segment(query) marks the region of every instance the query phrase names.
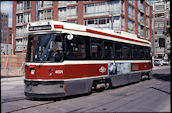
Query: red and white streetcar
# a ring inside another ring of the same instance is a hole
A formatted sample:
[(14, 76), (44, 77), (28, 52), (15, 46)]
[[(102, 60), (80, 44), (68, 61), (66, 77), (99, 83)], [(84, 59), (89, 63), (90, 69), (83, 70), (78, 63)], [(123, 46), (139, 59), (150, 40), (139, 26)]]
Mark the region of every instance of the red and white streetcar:
[(61, 97), (73, 95), (86, 93), (90, 92), (93, 88), (98, 89), (102, 87), (106, 89), (110, 86), (112, 87), (126, 84), (139, 81), (145, 76), (150, 79), (152, 76), (152, 67), (150, 51), (151, 49), (151, 44), (149, 41), (137, 38), (136, 34), (131, 34), (123, 31), (117, 32), (112, 31), (108, 30), (101, 30), (81, 25), (74, 24), (56, 21), (42, 21), (36, 22), (29, 23), (27, 27), (28, 31), (28, 43), (26, 60), (25, 69), (25, 95), (31, 98), (44, 98)]

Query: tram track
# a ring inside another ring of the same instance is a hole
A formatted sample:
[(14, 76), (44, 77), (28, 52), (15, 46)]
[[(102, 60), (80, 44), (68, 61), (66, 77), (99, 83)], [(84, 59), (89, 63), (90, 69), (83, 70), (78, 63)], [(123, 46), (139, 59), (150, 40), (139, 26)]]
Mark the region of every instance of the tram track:
[(11, 113), (24, 110), (31, 108), (38, 107), (39, 106), (46, 105), (52, 103), (56, 103), (52, 101), (53, 102), (48, 102), (36, 105), (26, 107), (14, 110), (8, 112), (6, 113)]
[(11, 98), (1, 99), (1, 104), (5, 104), (4, 103), (17, 101), (24, 100), (27, 98), (25, 97), (15, 97)]
[[(42, 101), (44, 103), (39, 103), (36, 105), (31, 105), (24, 107), (19, 108), (6, 112), (8, 113), (12, 113), (29, 109), (35, 108), (41, 106), (50, 104), (54, 103), (58, 101), (69, 99), (70, 99), (69, 97), (67, 98), (50, 99), (32, 100), (30, 100), (26, 97), (11, 97), (13, 98), (9, 98), (1, 99), (1, 104), (19, 101), (25, 101), (23, 100), (34, 101), (40, 101), (38, 102)], [(137, 84), (137, 81), (136, 83), (132, 83), (127, 85), (128, 86), (134, 85), (134, 87), (137, 87), (146, 82), (148, 83), (145, 86), (144, 84), (144, 88), (148, 89), (153, 87), (153, 89), (160, 89), (158, 88), (162, 89), (160, 87), (162, 83), (161, 81), (155, 81), (156, 79), (163, 80), (167, 80), (164, 78), (168, 78), (169, 77), (168, 73), (166, 76), (160, 76), (160, 75), (155, 78), (153, 77), (150, 83), (150, 80), (146, 80), (140, 81), (141, 82)], [(118, 91), (114, 94), (114, 96), (119, 96), (117, 97), (121, 96), (121, 98), (123, 98), (123, 94), (125, 94), (126, 90), (126, 88), (128, 87), (122, 87), (124, 86), (119, 87), (111, 88), (110, 89), (98, 92), (94, 92), (91, 94), (92, 96), (99, 95), (105, 91), (110, 91), (113, 97), (113, 94), (111, 91), (115, 89), (119, 89), (120, 88), (120, 92), (122, 93), (117, 93)], [(137, 94), (141, 91), (141, 89), (137, 90), (134, 89), (136, 88), (132, 88), (132, 93), (126, 93), (125, 97), (126, 96)], [(87, 110), (91, 110), (94, 108), (90, 108)], [(77, 96), (76, 97), (80, 97), (79, 95)], [(70, 98), (74, 97), (75, 98), (75, 96), (73, 96)], [(98, 106), (101, 107), (101, 106), (102, 105)], [(122, 91), (124, 91), (125, 89), (125, 92)], [(157, 90), (159, 91), (161, 90)], [(130, 90), (131, 92), (131, 89)]]

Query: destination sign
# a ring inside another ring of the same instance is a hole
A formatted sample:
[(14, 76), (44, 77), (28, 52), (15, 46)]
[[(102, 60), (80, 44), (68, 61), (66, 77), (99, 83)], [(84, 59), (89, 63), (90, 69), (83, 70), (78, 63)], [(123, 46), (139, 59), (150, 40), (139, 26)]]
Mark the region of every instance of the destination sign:
[(51, 25), (45, 25), (43, 26), (29, 26), (29, 31), (33, 31), (42, 30), (51, 30)]

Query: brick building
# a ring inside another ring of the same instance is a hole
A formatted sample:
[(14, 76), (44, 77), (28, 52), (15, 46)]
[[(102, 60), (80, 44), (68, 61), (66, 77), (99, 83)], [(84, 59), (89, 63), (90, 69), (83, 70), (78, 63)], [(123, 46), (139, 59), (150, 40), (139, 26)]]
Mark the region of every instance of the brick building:
[(13, 31), (14, 50), (13, 52), (17, 54), (26, 53), (27, 39), (26, 26), (28, 22), (31, 22), (45, 20), (56, 20), (60, 21), (74, 23), (89, 26), (102, 29), (107, 29), (120, 30), (132, 33), (137, 34), (138, 37), (144, 39), (151, 41), (152, 39), (152, 26), (151, 28), (152, 20), (152, 8), (150, 2), (150, 0), (126, 0), (104, 1), (96, 1), (89, 0), (85, 1), (14, 1), (13, 4), (13, 27), (12, 31)]
[[(0, 32), (0, 37), (1, 45), (0, 43), (1, 47), (1, 54), (3, 55), (7, 55), (12, 54), (12, 46), (11, 41), (12, 43), (11, 39), (12, 40), (12, 28), (9, 28), (8, 25), (8, 14), (1, 12), (0, 13), (0, 23), (1, 21), (0, 25), (1, 31), (0, 29), (1, 34)], [(11, 33), (11, 36), (8, 35), (10, 35)]]
[(1, 43), (3, 43), (8, 44), (9, 40), (8, 33), (8, 14), (0, 12), (1, 20), (1, 25), (0, 23), (1, 27)]
[(171, 51), (171, 42), (170, 38), (171, 38), (169, 29), (170, 27), (170, 1), (166, 2), (162, 1), (164, 0), (160, 0), (158, 1), (152, 2), (153, 10), (153, 25), (152, 23), (153, 31), (153, 37), (154, 37), (152, 42), (153, 44), (153, 54), (156, 60), (157, 59), (167, 59), (169, 60), (171, 56), (170, 49)]

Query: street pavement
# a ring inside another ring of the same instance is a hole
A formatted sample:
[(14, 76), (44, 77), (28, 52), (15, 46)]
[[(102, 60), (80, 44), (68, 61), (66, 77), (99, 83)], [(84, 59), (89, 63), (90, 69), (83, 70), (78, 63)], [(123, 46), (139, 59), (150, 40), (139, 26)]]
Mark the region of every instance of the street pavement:
[(49, 99), (41, 100), (31, 100), (27, 99), (24, 95), (24, 77), (5, 78), (1, 78), (1, 112), (4, 113), (10, 112), (19, 113), (54, 113), (85, 112), (171, 112), (170, 105), (171, 101), (170, 96), (171, 93), (170, 88), (170, 79), (171, 75), (170, 70), (170, 66), (161, 66), (159, 67), (153, 67), (153, 79), (149, 80), (141, 81), (141, 82), (123, 86), (122, 87), (114, 88), (100, 92), (95, 92), (91, 94), (83, 95), (79, 95), (71, 97), (60, 99), (52, 99), (54, 100)]

